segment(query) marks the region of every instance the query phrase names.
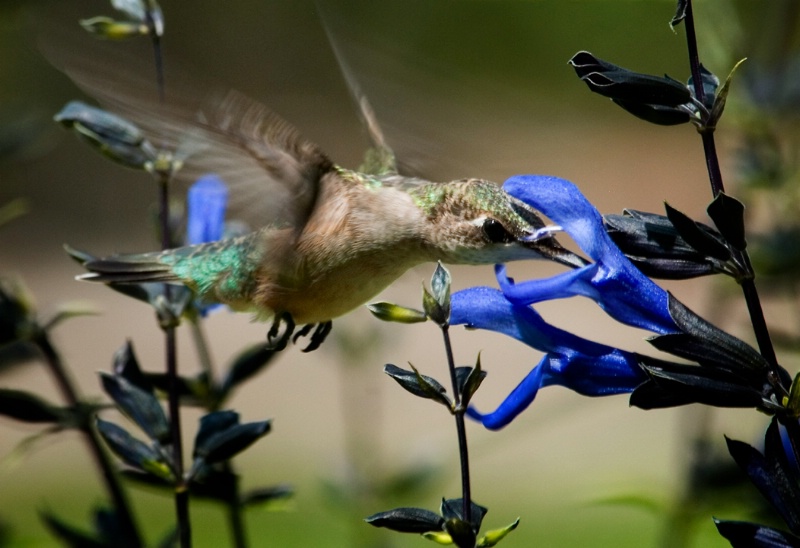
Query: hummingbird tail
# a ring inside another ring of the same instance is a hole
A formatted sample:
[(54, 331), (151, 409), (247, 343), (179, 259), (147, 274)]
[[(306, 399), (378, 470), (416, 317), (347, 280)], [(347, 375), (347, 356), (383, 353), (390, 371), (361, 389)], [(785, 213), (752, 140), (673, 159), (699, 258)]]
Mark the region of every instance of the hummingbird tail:
[(165, 254), (161, 252), (112, 256), (105, 258), (98, 258), (87, 253), (66, 247), (67, 252), (77, 261), (83, 265), (89, 272), (78, 276), (77, 279), (96, 282), (109, 283), (176, 282), (180, 279), (172, 272), (172, 267), (159, 261)]

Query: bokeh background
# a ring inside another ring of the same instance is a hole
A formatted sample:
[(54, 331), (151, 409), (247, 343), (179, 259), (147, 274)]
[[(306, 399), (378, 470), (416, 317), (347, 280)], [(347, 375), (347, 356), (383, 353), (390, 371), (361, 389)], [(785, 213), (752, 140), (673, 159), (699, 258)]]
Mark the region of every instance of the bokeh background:
[[(664, 201), (701, 220), (709, 195), (700, 139), (690, 127), (658, 128), (628, 116), (605, 99), (590, 94), (566, 62), (582, 48), (637, 71), (688, 78), (683, 29), (669, 30), (674, 1), (447, 0), (331, 1), (172, 2), (164, 0), (166, 76), (185, 73), (208, 86), (236, 88), (272, 107), (343, 166), (356, 167), (368, 143), (325, 31), (327, 27), (365, 91), (401, 160), (435, 181), (478, 176), (499, 182), (517, 173), (554, 174), (575, 181), (603, 213), (628, 208), (660, 212)], [(241, 388), (229, 404), (247, 420), (274, 419), (273, 432), (235, 460), (245, 487), (290, 482), (298, 494), (282, 511), (251, 510), (246, 517), (252, 546), (417, 546), (425, 543), (415, 536), (383, 535), (360, 521), (365, 515), (399, 505), (437, 507), (442, 496), (458, 497), (457, 452), (452, 419), (437, 406), (409, 396), (382, 373), (384, 363), (413, 364), (429, 375), (446, 375), (439, 332), (431, 325), (398, 326), (379, 323), (363, 307), (336, 321), (332, 339), (308, 356), (294, 347), (257, 378)], [(45, 319), (67, 305), (93, 308), (99, 314), (70, 320), (53, 335), (83, 393), (102, 399), (96, 372), (109, 369), (112, 353), (130, 338), (145, 369), (162, 369), (162, 337), (149, 308), (103, 288), (72, 280), (81, 270), (61, 251), (64, 243), (99, 254), (157, 248), (150, 218), (157, 190), (148, 176), (113, 166), (50, 120), (68, 100), (86, 97), (39, 54), (39, 41), (53, 42), (53, 28), (77, 26), (77, 19), (113, 12), (105, 1), (5, 2), (0, 9), (0, 203), (22, 196), (31, 211), (0, 229), (0, 273), (23, 278)], [(508, 428), (494, 433), (469, 425), (474, 499), (491, 508), (484, 525), (498, 527), (522, 516), (521, 525), (504, 546), (657, 546), (666, 542), (665, 513), (680, 496), (693, 439), (702, 428), (715, 450), (724, 451), (723, 435), (754, 442), (764, 424), (751, 411), (686, 409), (652, 412), (629, 408), (625, 396), (589, 400), (554, 386), (541, 392), (533, 406)], [(15, 546), (49, 546), (55, 543), (43, 530), (36, 513), (45, 508), (76, 524), (84, 523), (104, 495), (81, 439), (69, 432), (43, 438), (18, 457), (13, 448), (39, 430), (0, 418), (0, 518)], [(725, 76), (736, 54), (759, 51), (764, 21), (757, 4), (709, 0), (696, 6), (701, 47), (710, 70)], [(496, 405), (541, 357), (537, 352), (494, 334), (454, 330), (457, 361), (472, 365), (478, 352), (489, 375), (474, 403), (484, 410)], [(540, 309), (551, 322), (592, 339), (630, 350), (650, 352), (643, 332), (618, 326), (589, 302), (549, 302)], [(740, 306), (719, 297), (736, 288), (705, 280), (666, 285), (692, 307), (750, 341)], [(267, 326), (222, 310), (208, 318), (206, 328), (218, 369), (245, 345), (264, 339)], [(172, 525), (170, 499), (133, 487), (133, 504), (152, 542)], [(191, 505), (196, 546), (222, 546), (227, 542), (224, 516), (218, 507), (203, 502)], [(59, 395), (42, 365), (34, 361), (0, 372), (0, 386), (29, 389), (56, 401)], [(431, 479), (412, 493), (381, 500), (358, 489), (411, 470), (431, 471)], [(421, 283), (431, 278), (432, 264), (409, 272), (378, 298), (418, 307)], [(738, 508), (709, 508), (696, 527), (695, 546), (726, 546), (713, 529), (711, 516), (736, 517)], [(454, 289), (495, 282), (491, 267), (453, 267)], [(729, 184), (734, 184), (736, 128), (722, 126), (717, 134)], [(181, 371), (196, 371), (197, 356), (186, 333), (181, 333), (179, 353)], [(548, 275), (558, 270), (547, 264), (513, 264), (516, 278)], [(198, 415), (190, 410), (184, 414), (186, 439), (191, 441)], [(145, 44), (130, 44), (131, 57), (149, 60)], [(84, 52), (91, 54), (92, 40), (86, 35)]]

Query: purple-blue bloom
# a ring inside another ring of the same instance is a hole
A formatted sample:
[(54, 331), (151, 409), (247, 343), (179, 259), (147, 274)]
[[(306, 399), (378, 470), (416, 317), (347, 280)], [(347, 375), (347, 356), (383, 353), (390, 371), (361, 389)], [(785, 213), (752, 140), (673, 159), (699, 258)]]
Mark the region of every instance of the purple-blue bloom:
[(187, 223), (186, 244), (193, 245), (220, 240), (223, 235), (225, 214), (228, 196), (228, 190), (226, 184), (215, 174), (206, 174), (201, 177), (190, 187), (187, 197)]
[(476, 287), (456, 292), (452, 297), (451, 325), (464, 324), (468, 326), (500, 332), (546, 353), (539, 363), (511, 393), (493, 413), (481, 414), (472, 406), (468, 411), (470, 416), (478, 420), (489, 429), (499, 429), (506, 425), (533, 402), (540, 387), (552, 385), (564, 386), (584, 395), (595, 396), (609, 395), (629, 392), (645, 380), (645, 374), (638, 365), (634, 354), (584, 339), (548, 324), (532, 307), (513, 303), (505, 297), (501, 291), (486, 287)]
[(545, 353), (541, 361), (511, 393), (493, 413), (482, 414), (470, 407), (469, 414), (491, 429), (498, 429), (509, 423), (532, 402), (541, 387), (555, 384), (564, 386), (584, 395), (598, 396), (630, 392), (647, 379), (634, 354), (584, 339), (548, 324), (530, 305), (537, 302), (580, 295), (592, 298), (616, 321), (662, 334), (679, 332), (669, 313), (667, 293), (638, 270), (622, 253), (607, 235), (601, 215), (572, 183), (556, 177), (524, 175), (510, 178), (502, 187), (510, 194), (540, 211), (559, 226), (553, 228), (566, 231), (595, 263), (549, 278), (518, 283), (507, 277), (505, 266), (497, 265), (496, 272), (502, 291), (484, 287), (472, 288), (453, 294), (451, 324), (461, 324), (503, 333)]
[[(200, 177), (189, 189), (187, 196), (187, 218), (186, 241), (187, 245), (193, 245), (216, 241), (223, 237), (225, 225), (225, 214), (227, 206), (228, 189), (224, 182), (216, 174), (207, 174)], [(203, 317), (209, 312), (222, 305), (197, 303), (197, 307)]]
[(638, 270), (615, 245), (605, 231), (601, 215), (571, 182), (551, 176), (522, 175), (509, 178), (502, 186), (508, 193), (540, 211), (563, 229), (595, 263), (547, 279), (527, 281), (517, 284), (507, 278), (503, 266), (497, 266), (498, 280), (507, 298), (518, 304), (531, 304), (542, 301), (579, 295), (591, 298), (617, 321), (660, 334), (674, 333), (679, 331), (669, 314), (667, 293)]

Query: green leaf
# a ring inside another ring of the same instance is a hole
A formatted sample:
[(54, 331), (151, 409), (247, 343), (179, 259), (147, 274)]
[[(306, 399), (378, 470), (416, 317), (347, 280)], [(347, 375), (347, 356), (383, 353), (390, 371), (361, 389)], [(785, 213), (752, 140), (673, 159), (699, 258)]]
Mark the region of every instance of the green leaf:
[(412, 372), (400, 368), (392, 364), (387, 364), (384, 368), (384, 372), (392, 378), (405, 389), (416, 396), (436, 401), (449, 408), (453, 408), (450, 400), (446, 395), (446, 389), (437, 381), (431, 377), (425, 375), (421, 375), (411, 363)]
[(136, 386), (128, 380), (122, 377), (101, 372), (100, 374), (102, 385), (107, 394), (113, 399), (122, 412), (138, 425), (151, 439), (163, 444), (168, 443), (171, 435), (171, 429), (167, 418), (159, 402), (152, 392), (148, 392)]
[(724, 110), (732, 79), (734, 73), (738, 68), (747, 58), (743, 58), (734, 66), (723, 84), (719, 89), (716, 95), (709, 119), (708, 124), (709, 127), (715, 127), (721, 117)]
[(4, 415), (20, 421), (32, 423), (61, 423), (69, 413), (68, 409), (58, 407), (47, 402), (35, 395), (27, 392), (10, 389), (0, 389), (0, 415)]
[(502, 528), (488, 531), (479, 541), (477, 545), (478, 548), (489, 548), (495, 546), (501, 541), (512, 531), (516, 529), (520, 521), (519, 516), (514, 522)]
[(98, 37), (113, 40), (121, 40), (138, 36), (146, 36), (149, 30), (147, 25), (141, 23), (128, 21), (120, 21), (104, 16), (98, 16), (87, 19), (79, 20), (80, 25), (88, 32)]
[(456, 518), (452, 518), (445, 521), (445, 529), (450, 536), (454, 544), (460, 548), (474, 548), (476, 543), (476, 534), (472, 526), (469, 522)]
[(367, 307), (370, 312), (380, 320), (402, 323), (418, 323), (426, 321), (428, 318), (424, 312), (414, 309), (387, 302), (368, 303)]
[(52, 534), (67, 546), (74, 548), (109, 548), (109, 544), (93, 535), (68, 524), (53, 514), (48, 512), (40, 512), (40, 517)]
[(717, 240), (697, 223), (688, 216), (665, 203), (665, 207), (668, 218), (682, 238), (692, 247), (704, 255), (712, 257), (721, 261), (727, 261), (732, 257), (729, 249), (721, 242)]

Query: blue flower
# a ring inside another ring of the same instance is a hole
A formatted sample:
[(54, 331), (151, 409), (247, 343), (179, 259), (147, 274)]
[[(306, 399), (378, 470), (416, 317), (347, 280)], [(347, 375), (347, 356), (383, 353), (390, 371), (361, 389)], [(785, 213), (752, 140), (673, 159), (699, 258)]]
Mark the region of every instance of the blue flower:
[[(187, 197), (187, 216), (186, 245), (193, 245), (216, 241), (222, 238), (225, 230), (225, 214), (227, 206), (228, 189), (224, 182), (215, 174), (207, 174), (202, 176), (190, 187)], [(201, 315), (205, 316), (211, 311), (223, 305), (216, 304), (198, 303), (196, 305)]]
[(591, 298), (617, 321), (660, 334), (680, 332), (669, 313), (668, 294), (638, 270), (622, 253), (607, 235), (600, 214), (572, 183), (555, 177), (523, 175), (510, 178), (502, 187), (510, 194), (537, 209), (558, 225), (544, 231), (566, 231), (594, 262), (584, 267), (548, 278), (517, 283), (507, 277), (505, 266), (497, 265), (496, 272), (502, 291), (485, 287), (470, 288), (453, 294), (451, 323), (496, 331), (512, 337), (546, 354), (493, 413), (482, 414), (470, 407), (469, 414), (490, 429), (498, 429), (509, 423), (533, 401), (541, 386), (562, 385), (584, 395), (597, 396), (630, 392), (647, 379), (635, 354), (587, 340), (550, 325), (530, 306), (537, 302), (580, 295)]
[(564, 386), (584, 395), (597, 396), (627, 393), (643, 382), (646, 378), (634, 354), (584, 339), (548, 324), (532, 307), (516, 304), (506, 298), (500, 290), (486, 287), (476, 287), (457, 292), (452, 297), (451, 325), (464, 324), (468, 326), (500, 332), (546, 353), (539, 363), (511, 393), (493, 413), (481, 414), (472, 406), (467, 412), (489, 429), (499, 429), (506, 425), (532, 403), (541, 387), (552, 385)]
[(547, 279), (527, 281), (517, 284), (507, 278), (503, 265), (497, 268), (498, 280), (507, 298), (517, 304), (532, 304), (541, 301), (580, 295), (593, 299), (612, 317), (619, 322), (660, 334), (675, 333), (679, 331), (669, 314), (667, 293), (638, 270), (617, 247), (606, 233), (601, 215), (571, 182), (553, 177), (528, 175), (510, 177), (503, 185), (505, 191), (540, 211), (565, 231), (595, 263)]
[(227, 206), (228, 190), (224, 182), (217, 176), (213, 174), (208, 174), (199, 178), (189, 189), (187, 197), (187, 223), (186, 244), (192, 245), (215, 241), (222, 238), (224, 230), (225, 211)]

